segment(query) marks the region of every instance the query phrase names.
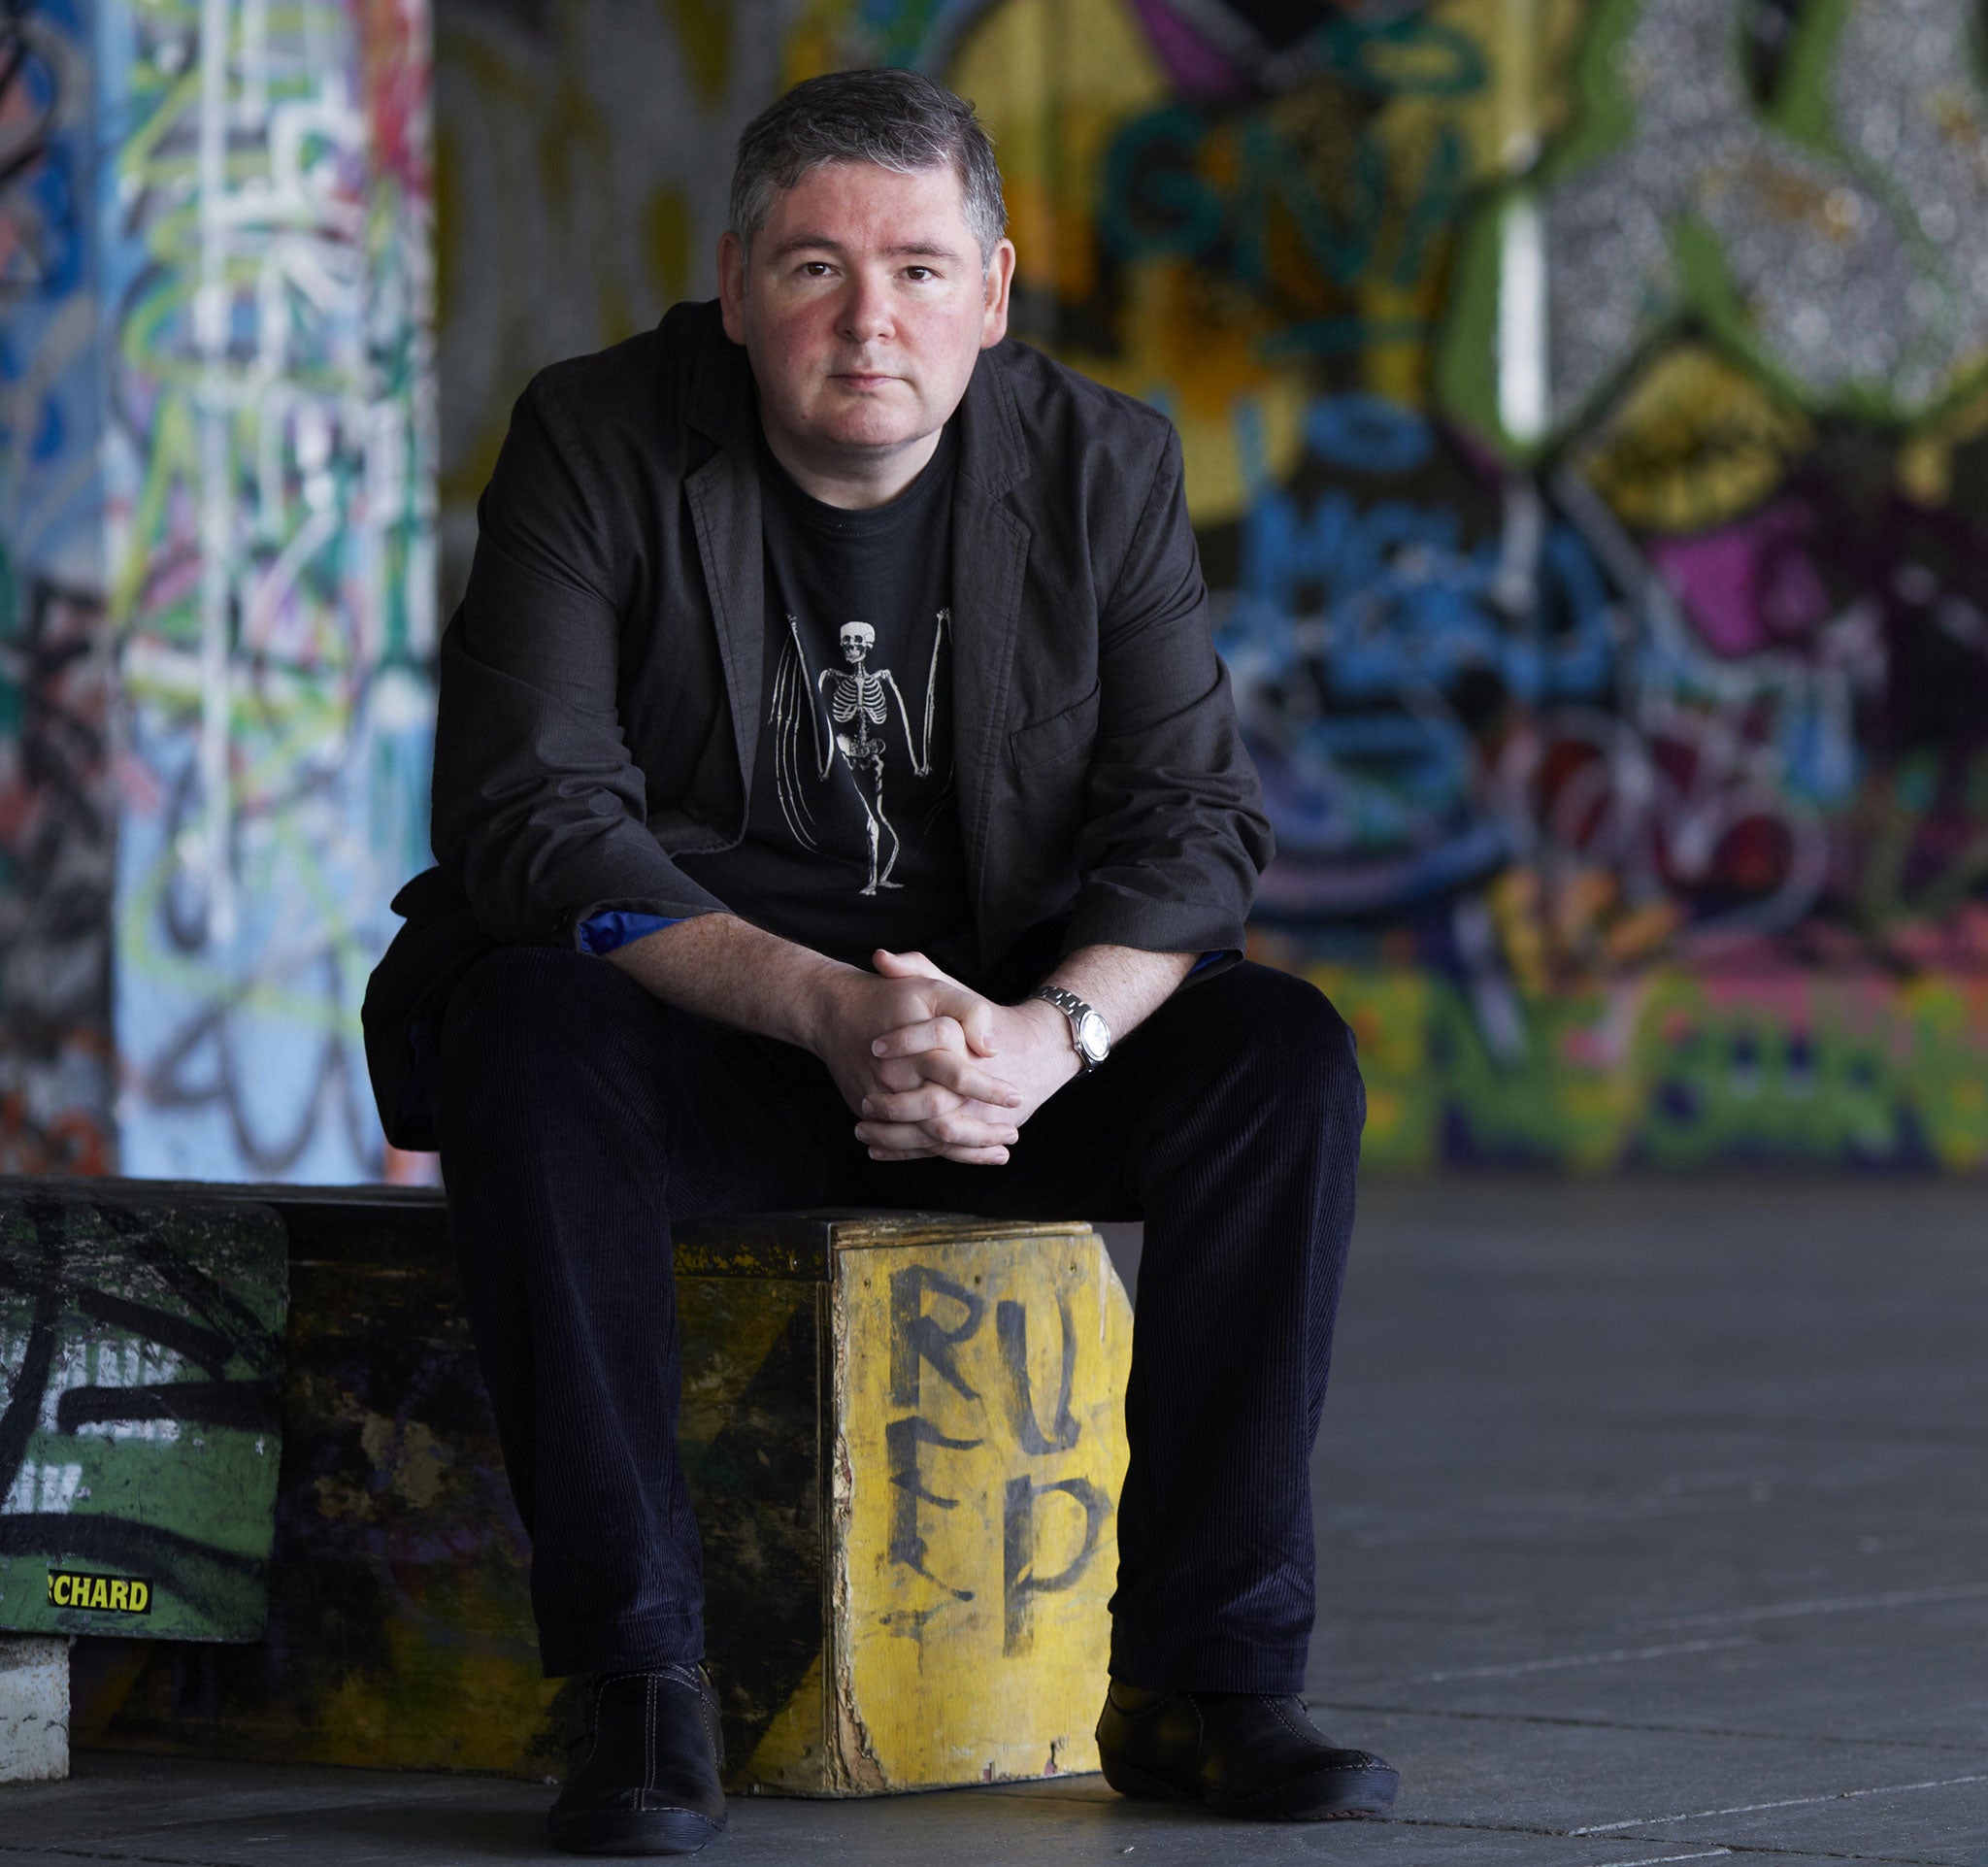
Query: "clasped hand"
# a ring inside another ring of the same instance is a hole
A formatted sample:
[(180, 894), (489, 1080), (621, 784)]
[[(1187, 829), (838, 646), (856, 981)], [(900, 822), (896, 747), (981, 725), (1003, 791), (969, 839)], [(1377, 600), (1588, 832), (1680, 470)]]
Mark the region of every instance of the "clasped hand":
[(921, 953), (875, 953), (876, 975), (846, 975), (814, 1046), (858, 1121), (854, 1134), (879, 1161), (941, 1157), (971, 1164), (1002, 1165), (1025, 1121), (1080, 1068), (1063, 1014), (1039, 999), (1011, 1007), (998, 1005), (945, 975)]

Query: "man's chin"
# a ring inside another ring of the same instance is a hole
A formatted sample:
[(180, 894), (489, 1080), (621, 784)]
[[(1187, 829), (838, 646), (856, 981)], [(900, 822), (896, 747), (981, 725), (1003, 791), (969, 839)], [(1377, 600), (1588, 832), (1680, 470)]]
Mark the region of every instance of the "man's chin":
[(901, 410), (873, 409), (836, 411), (811, 426), (809, 437), (816, 446), (868, 454), (885, 454), (917, 442), (931, 431)]

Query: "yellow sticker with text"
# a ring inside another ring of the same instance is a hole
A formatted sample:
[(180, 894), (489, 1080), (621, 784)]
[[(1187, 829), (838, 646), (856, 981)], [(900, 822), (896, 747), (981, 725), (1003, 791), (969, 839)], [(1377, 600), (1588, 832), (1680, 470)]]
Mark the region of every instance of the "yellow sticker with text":
[(48, 1598), (51, 1607), (123, 1615), (148, 1615), (151, 1609), (152, 1584), (145, 1579), (51, 1570), (48, 1579)]

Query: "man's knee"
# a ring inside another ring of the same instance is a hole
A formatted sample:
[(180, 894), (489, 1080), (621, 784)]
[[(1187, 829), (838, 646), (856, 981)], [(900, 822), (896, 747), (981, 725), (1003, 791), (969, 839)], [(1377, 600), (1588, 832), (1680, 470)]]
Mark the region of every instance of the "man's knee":
[(509, 1080), (520, 1074), (540, 1082), (624, 1027), (643, 997), (640, 987), (599, 958), (548, 947), (502, 947), (478, 961), (452, 987), (439, 1037), (443, 1071), (456, 1084)]
[(1351, 1121), (1356, 1131), (1364, 1117), (1364, 1096), (1353, 1032), (1324, 993), (1305, 978), (1267, 967), (1251, 965), (1236, 967), (1235, 1013), (1252, 1035), (1249, 1053), (1267, 1090), (1287, 1105), (1295, 1099), (1311, 1104), (1326, 1120)]

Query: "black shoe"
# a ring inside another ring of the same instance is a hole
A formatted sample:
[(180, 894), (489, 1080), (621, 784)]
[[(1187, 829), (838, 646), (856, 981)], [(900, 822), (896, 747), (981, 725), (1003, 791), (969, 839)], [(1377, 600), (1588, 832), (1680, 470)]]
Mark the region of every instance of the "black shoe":
[(1384, 1814), (1398, 1790), (1398, 1772), (1371, 1753), (1335, 1748), (1311, 1723), (1299, 1697), (1230, 1693), (1153, 1692), (1112, 1682), (1096, 1732), (1105, 1779), (1120, 1794), (1151, 1800), (1197, 1802), (1223, 1816), (1260, 1819), (1313, 1820)]
[(569, 1750), (568, 1779), (547, 1820), (551, 1841), (567, 1851), (604, 1855), (673, 1855), (696, 1852), (723, 1831), (727, 1819), (720, 1781), (723, 1753), (717, 1702), (700, 1666), (674, 1665), (655, 1671), (598, 1675), (585, 1681)]

